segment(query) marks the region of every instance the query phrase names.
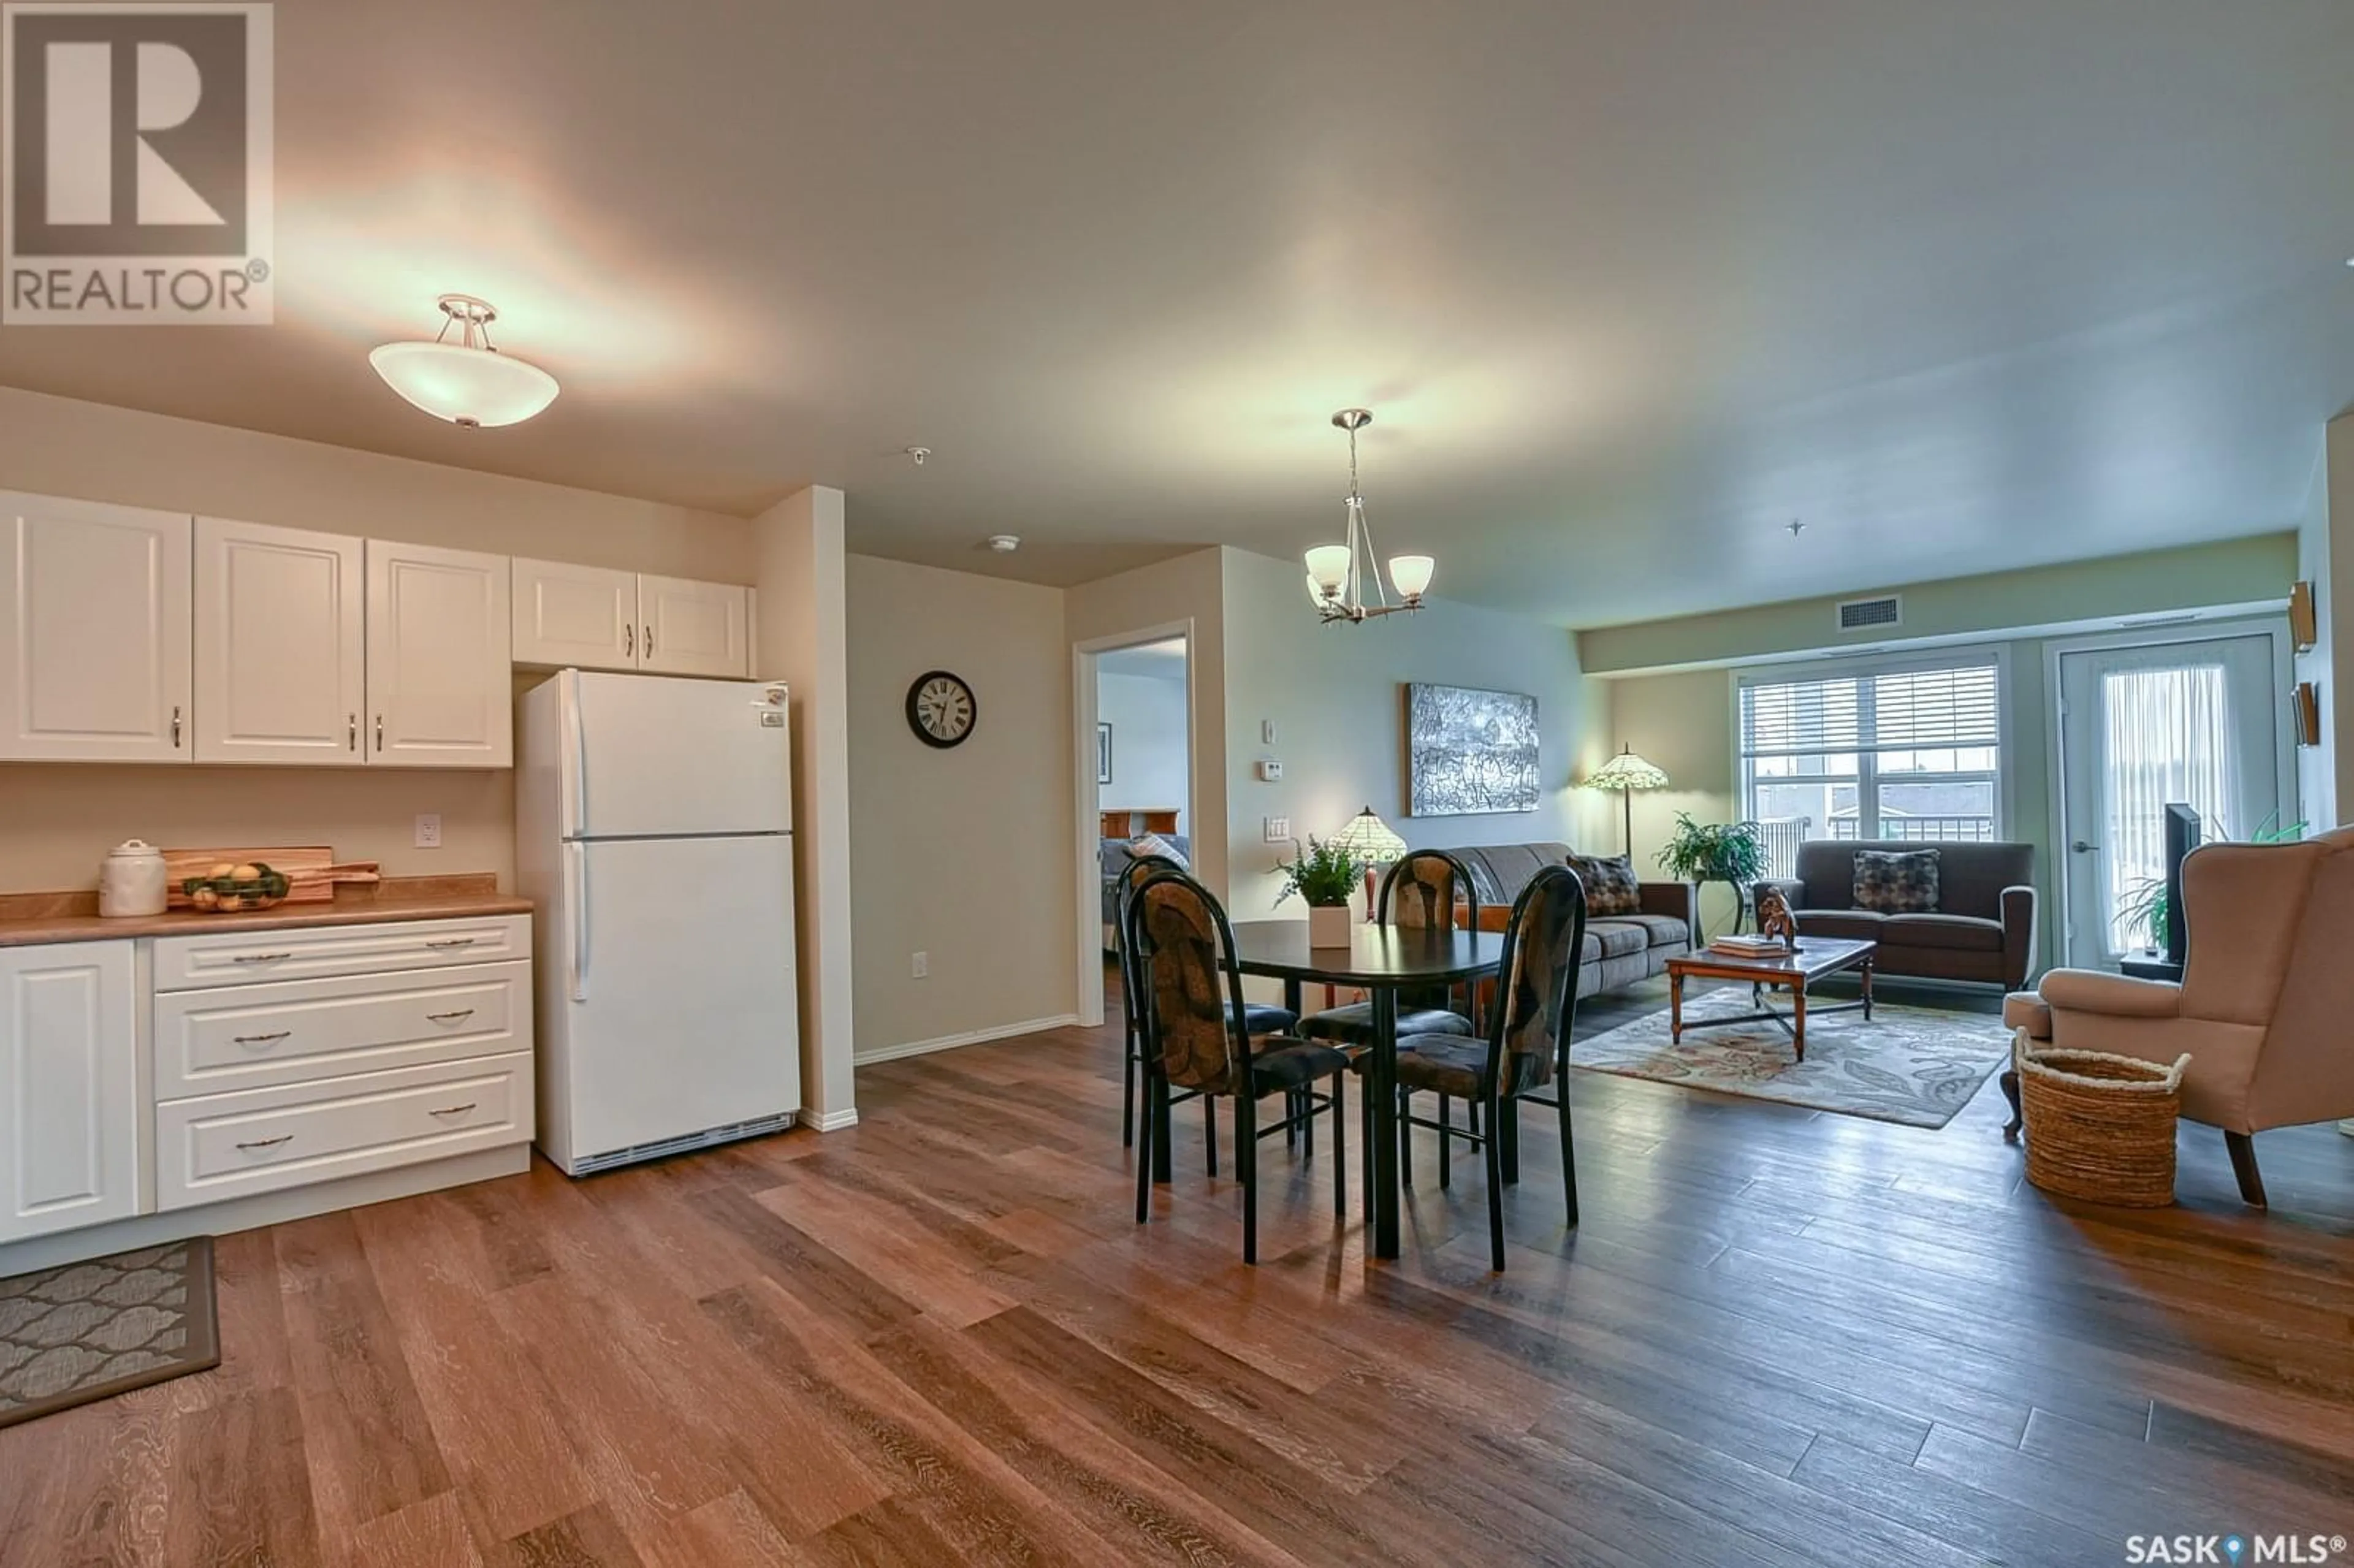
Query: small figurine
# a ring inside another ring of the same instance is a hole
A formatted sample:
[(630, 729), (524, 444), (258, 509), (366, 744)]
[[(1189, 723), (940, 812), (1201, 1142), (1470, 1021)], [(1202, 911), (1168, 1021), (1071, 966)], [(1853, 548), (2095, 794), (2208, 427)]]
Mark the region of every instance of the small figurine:
[(1779, 941), (1787, 949), (1795, 951), (1797, 946), (1798, 927), (1786, 898), (1779, 891), (1769, 887), (1760, 887), (1755, 895), (1758, 932), (1761, 937)]

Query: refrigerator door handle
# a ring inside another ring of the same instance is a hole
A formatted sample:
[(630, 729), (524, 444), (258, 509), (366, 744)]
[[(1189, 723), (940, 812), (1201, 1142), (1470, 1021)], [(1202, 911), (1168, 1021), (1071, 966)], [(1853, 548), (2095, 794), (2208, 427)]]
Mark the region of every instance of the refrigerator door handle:
[(567, 670), (558, 677), (562, 682), (560, 710), (565, 733), (562, 738), (565, 755), (559, 763), (565, 838), (586, 836), (587, 831), (588, 757), (578, 672)]
[(589, 948), (586, 846), (576, 840), (566, 844), (567, 886), (566, 904), (570, 914), (571, 938), (569, 996), (573, 1002), (585, 1002)]

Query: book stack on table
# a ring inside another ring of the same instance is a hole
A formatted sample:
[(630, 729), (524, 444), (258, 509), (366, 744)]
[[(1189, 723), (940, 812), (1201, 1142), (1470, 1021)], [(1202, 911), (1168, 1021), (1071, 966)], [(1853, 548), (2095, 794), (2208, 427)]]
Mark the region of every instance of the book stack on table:
[(1782, 957), (1795, 949), (1779, 938), (1737, 934), (1724, 934), (1711, 939), (1708, 950), (1726, 956), (1755, 959)]

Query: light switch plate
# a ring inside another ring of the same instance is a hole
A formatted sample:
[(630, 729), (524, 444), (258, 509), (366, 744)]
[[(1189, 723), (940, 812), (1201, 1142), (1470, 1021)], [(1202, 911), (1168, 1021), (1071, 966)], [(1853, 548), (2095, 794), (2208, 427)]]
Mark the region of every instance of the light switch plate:
[(1264, 842), (1271, 843), (1288, 842), (1291, 836), (1289, 821), (1288, 817), (1271, 816), (1264, 819)]
[(911, 978), (921, 980), (928, 978), (928, 951), (917, 950), (912, 954), (911, 968)]
[(1271, 719), (1264, 719), (1262, 723), (1262, 744), (1271, 746), (1277, 743), (1278, 736), (1277, 722)]
[(414, 847), (421, 849), (436, 849), (442, 846), (441, 817), (437, 813), (419, 813), (415, 817)]

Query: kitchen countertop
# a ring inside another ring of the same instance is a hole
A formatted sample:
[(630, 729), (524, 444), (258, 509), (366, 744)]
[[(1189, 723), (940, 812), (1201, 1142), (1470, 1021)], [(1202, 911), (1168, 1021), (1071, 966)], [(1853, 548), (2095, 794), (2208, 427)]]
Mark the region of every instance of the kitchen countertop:
[(437, 919), (529, 914), (534, 906), (528, 899), (498, 893), (495, 875), (488, 873), (450, 876), (387, 878), (372, 889), (339, 886), (334, 903), (283, 904), (267, 910), (223, 914), (180, 910), (157, 916), (107, 918), (96, 915), (96, 892), (0, 894), (0, 948), (36, 944)]

